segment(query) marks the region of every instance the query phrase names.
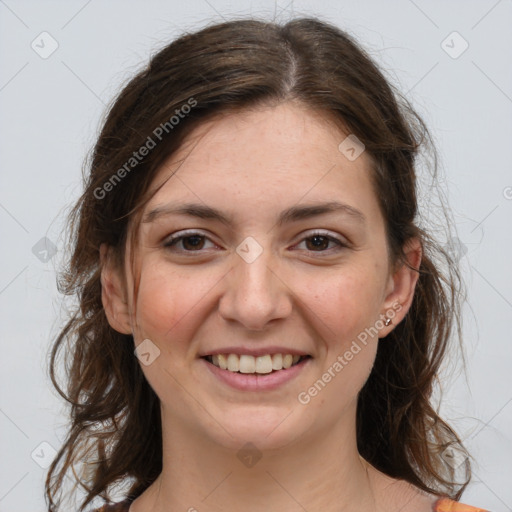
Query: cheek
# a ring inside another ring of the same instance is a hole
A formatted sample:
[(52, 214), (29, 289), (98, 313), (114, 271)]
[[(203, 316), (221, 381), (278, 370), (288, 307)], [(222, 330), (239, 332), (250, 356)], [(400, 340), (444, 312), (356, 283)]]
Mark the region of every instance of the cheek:
[(150, 365), (141, 364), (141, 368), (148, 382), (161, 401), (176, 412), (181, 409), (181, 414), (194, 404), (172, 398), (183, 395), (183, 389), (180, 382), (186, 382), (189, 377), (187, 361), (193, 357), (193, 341), (198, 327), (201, 323), (201, 301), (206, 299), (218, 279), (212, 279), (212, 275), (201, 275), (198, 279), (198, 272), (187, 274), (181, 269), (176, 270), (162, 262), (152, 261), (148, 258), (141, 269), (136, 309), (137, 332), (136, 345), (149, 338), (158, 348), (160, 353)]
[(137, 299), (137, 323), (142, 336), (149, 338), (159, 346), (169, 350), (184, 348), (184, 341), (190, 339), (187, 333), (201, 301), (213, 285), (206, 280), (189, 277), (185, 273), (170, 269), (166, 265), (148, 262), (141, 271), (140, 281)]
[(375, 322), (379, 319), (381, 291), (381, 276), (376, 266), (366, 265), (362, 267), (353, 266), (334, 272), (325, 279), (311, 279), (303, 289), (304, 296), (310, 296), (308, 304), (312, 313), (311, 317), (323, 341), (319, 344), (322, 373), (329, 385), (329, 391), (323, 395), (323, 399), (339, 401), (341, 397), (346, 397), (341, 401), (350, 401), (357, 395), (371, 373), (377, 351), (378, 339), (374, 330)]
[(302, 296), (319, 323), (325, 327), (321, 330), (326, 333), (326, 340), (330, 340), (340, 348), (347, 342), (349, 338), (355, 337), (366, 328), (371, 326), (378, 319), (381, 294), (381, 278), (377, 272), (369, 266), (363, 267), (347, 267), (331, 273), (321, 278), (315, 277), (308, 280), (302, 291)]

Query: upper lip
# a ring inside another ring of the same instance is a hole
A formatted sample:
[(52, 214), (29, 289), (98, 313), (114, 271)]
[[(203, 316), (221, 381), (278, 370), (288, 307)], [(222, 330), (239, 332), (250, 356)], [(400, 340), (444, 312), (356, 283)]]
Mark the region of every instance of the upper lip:
[(200, 353), (198, 357), (202, 357), (220, 354), (251, 355), (255, 357), (271, 354), (269, 355), (277, 354), (287, 354), (304, 356), (311, 355), (306, 352), (296, 349), (287, 347), (277, 346), (257, 347), (259, 348), (251, 347), (244, 347), (239, 345), (229, 347), (214, 349)]

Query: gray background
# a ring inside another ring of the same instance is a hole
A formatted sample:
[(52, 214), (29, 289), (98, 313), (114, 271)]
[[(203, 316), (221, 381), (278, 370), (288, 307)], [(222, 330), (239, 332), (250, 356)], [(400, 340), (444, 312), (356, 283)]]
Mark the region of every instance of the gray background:
[[(63, 304), (55, 286), (55, 273), (63, 258), (62, 227), (65, 213), (81, 190), (81, 164), (96, 135), (105, 106), (151, 52), (179, 34), (182, 29), (193, 30), (213, 21), (251, 14), (284, 21), (294, 16), (316, 14), (354, 34), (386, 70), (423, 116), (435, 136), (445, 175), (442, 187), (448, 195), (458, 229), (459, 255), (469, 294), (464, 310), (464, 339), (467, 355), (467, 375), (454, 362), (445, 367), (441, 413), (455, 426), (475, 458), (474, 480), (461, 501), (498, 511), (512, 511), (512, 408), (510, 320), (512, 316), (512, 231), (509, 224), (512, 216), (512, 43), (512, 0), (450, 1), (401, 0), (387, 1), (312, 0), (292, 2), (204, 0), (184, 1), (26, 1), (0, 0), (0, 59), (1, 150), (0, 221), (1, 228), (0, 333), (2, 342), (0, 404), (0, 512), (44, 511), (43, 490), (45, 468), (64, 436), (66, 422), (65, 407), (48, 382), (46, 357), (48, 348), (64, 318)], [(48, 56), (53, 44), (59, 44), (55, 52)]]

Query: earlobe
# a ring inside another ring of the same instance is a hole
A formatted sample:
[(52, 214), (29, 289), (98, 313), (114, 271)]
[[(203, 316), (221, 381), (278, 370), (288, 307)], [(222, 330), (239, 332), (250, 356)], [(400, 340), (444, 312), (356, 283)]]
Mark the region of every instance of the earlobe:
[(379, 338), (383, 338), (389, 334), (403, 319), (407, 313), (413, 301), (416, 286), (419, 276), (419, 272), (422, 256), (422, 249), (420, 240), (417, 238), (412, 238), (405, 243), (404, 252), (407, 263), (403, 263), (394, 271), (393, 275), (390, 276), (387, 293), (384, 304), (385, 309), (382, 313), (385, 317), (384, 327), (379, 331)]
[(132, 334), (129, 306), (123, 281), (120, 275), (120, 270), (115, 266), (111, 256), (111, 249), (105, 244), (101, 244), (100, 249), (101, 273), (102, 301), (103, 305), (109, 323), (112, 328), (122, 334)]

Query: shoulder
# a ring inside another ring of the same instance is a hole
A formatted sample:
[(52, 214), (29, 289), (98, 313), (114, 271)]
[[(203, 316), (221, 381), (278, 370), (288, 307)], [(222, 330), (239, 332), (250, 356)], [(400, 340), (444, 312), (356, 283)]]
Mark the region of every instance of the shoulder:
[(104, 505), (101, 507), (92, 511), (93, 512), (128, 512), (131, 504), (131, 500), (127, 499), (117, 503)]
[(490, 512), (488, 510), (463, 504), (446, 498), (440, 498), (435, 502), (433, 510), (435, 512)]
[(405, 484), (401, 495), (402, 499), (396, 502), (402, 512), (491, 512), (486, 509), (472, 506), (455, 501), (445, 497), (437, 496), (431, 494), (427, 494), (415, 487)]
[(388, 511), (400, 510), (402, 512), (491, 512), (486, 509), (476, 507), (463, 504), (444, 497), (428, 494), (416, 487), (406, 481), (392, 478), (376, 470), (373, 476), (377, 498), (383, 510)]
[(402, 512), (484, 512), (490, 512), (489, 510), (472, 506), (455, 501), (448, 498), (426, 494), (416, 488), (415, 491), (410, 492), (406, 495), (407, 499), (398, 501), (398, 503)]

